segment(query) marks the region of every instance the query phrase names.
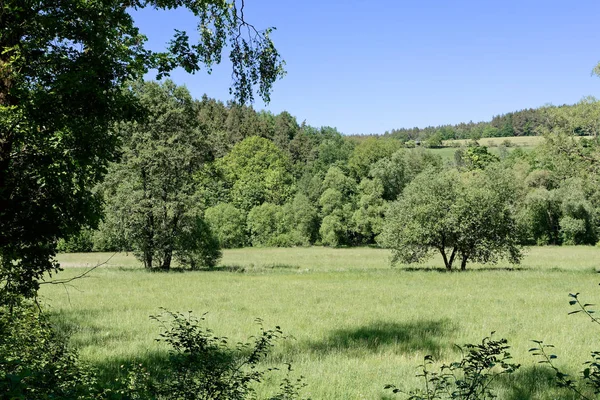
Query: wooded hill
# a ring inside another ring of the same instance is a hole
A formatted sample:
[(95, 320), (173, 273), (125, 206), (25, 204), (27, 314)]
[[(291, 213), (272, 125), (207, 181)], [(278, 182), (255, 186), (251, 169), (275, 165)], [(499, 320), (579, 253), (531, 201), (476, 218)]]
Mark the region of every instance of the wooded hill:
[[(60, 245), (63, 250), (132, 250), (142, 255), (147, 265), (168, 268), (173, 257), (198, 266), (211, 265), (219, 253), (206, 250), (215, 247), (325, 245), (329, 246), (390, 245), (393, 240), (381, 235), (394, 218), (387, 210), (398, 210), (394, 204), (401, 200), (405, 189), (424, 171), (442, 176), (444, 171), (453, 170), (460, 175), (461, 186), (453, 189), (467, 195), (476, 182), (489, 182), (492, 188), (502, 188), (510, 219), (500, 218), (513, 225), (510, 236), (518, 239), (516, 244), (595, 244), (598, 238), (600, 195), (597, 170), (599, 145), (596, 139), (573, 140), (573, 135), (596, 133), (600, 103), (589, 98), (576, 105), (523, 111), (496, 117), (489, 123), (465, 124), (473, 133), (477, 127), (488, 130), (502, 124), (510, 125), (513, 134), (526, 132), (521, 128), (529, 122), (529, 131), (545, 135), (546, 140), (533, 151), (526, 152), (518, 148), (495, 155), (473, 141), (468, 146), (457, 149), (453, 159), (444, 161), (434, 150), (407, 147), (403, 136), (396, 133), (381, 136), (349, 137), (330, 127), (313, 127), (299, 122), (288, 112), (274, 114), (207, 98), (193, 100), (186, 89), (167, 82), (142, 84), (134, 91), (148, 111), (144, 121), (117, 126), (116, 132), (123, 143), (121, 161), (113, 164), (104, 182), (96, 192), (105, 199), (104, 218), (98, 230), (88, 230)], [(422, 203), (420, 188), (410, 187), (414, 205)], [(444, 126), (417, 131), (440, 134)], [(193, 257), (184, 248), (199, 253)], [(461, 125), (448, 127), (456, 132)], [(469, 216), (456, 216), (465, 221)]]

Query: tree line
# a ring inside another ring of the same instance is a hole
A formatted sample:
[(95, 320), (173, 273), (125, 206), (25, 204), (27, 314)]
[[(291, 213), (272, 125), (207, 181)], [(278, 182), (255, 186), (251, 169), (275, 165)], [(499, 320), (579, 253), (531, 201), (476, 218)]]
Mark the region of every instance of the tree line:
[(600, 113), (596, 104), (598, 100), (591, 96), (583, 99), (575, 105), (563, 105), (559, 106), (547, 105), (542, 107), (525, 109), (494, 116), (490, 121), (475, 122), (471, 121), (452, 125), (447, 125), (394, 129), (385, 132), (382, 136), (395, 138), (403, 142), (419, 141), (432, 147), (440, 147), (443, 140), (469, 139), (477, 140), (482, 138), (503, 137), (536, 136), (545, 131), (553, 129), (555, 121), (553, 117), (557, 112), (570, 115), (576, 123), (571, 127), (573, 135), (582, 136), (597, 136), (600, 131)]
[(594, 126), (594, 113), (573, 112), (586, 107), (599, 111), (600, 103), (585, 101), (576, 106), (545, 109), (551, 127), (537, 130), (546, 140), (531, 152), (518, 148), (495, 155), (475, 141), (456, 150), (453, 160), (443, 160), (436, 152), (421, 148), (408, 148), (404, 142), (393, 137), (350, 138), (329, 127), (316, 128), (296, 121), (287, 111), (277, 115), (211, 99), (194, 100), (186, 89), (168, 81), (139, 83), (132, 91), (147, 110), (143, 120), (115, 125), (115, 134), (122, 142), (120, 160), (110, 165), (107, 176), (95, 191), (104, 201), (104, 217), (97, 230), (92, 227), (60, 243), (62, 251), (129, 250), (137, 254), (147, 268), (170, 268), (172, 259), (196, 269), (214, 265), (220, 255), (219, 248), (254, 246), (380, 246), (396, 249), (396, 261), (420, 261), (433, 250), (441, 252), (448, 270), (456, 258), (463, 269), (468, 261), (494, 261), (501, 255), (518, 262), (520, 245), (595, 244), (598, 240), (600, 197), (597, 182), (598, 139), (577, 138), (576, 133), (584, 125)]

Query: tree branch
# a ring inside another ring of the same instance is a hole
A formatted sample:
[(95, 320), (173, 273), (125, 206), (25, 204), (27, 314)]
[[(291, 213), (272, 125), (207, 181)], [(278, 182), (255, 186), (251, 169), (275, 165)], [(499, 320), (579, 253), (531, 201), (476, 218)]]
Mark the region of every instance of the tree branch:
[(61, 284), (63, 285), (71, 282), (75, 280), (80, 279), (84, 277), (99, 267), (107, 264), (117, 253), (116, 251), (115, 253), (111, 255), (108, 259), (101, 263), (97, 264), (93, 267), (78, 275), (74, 277), (62, 280), (57, 280), (41, 282), (39, 283), (40, 285), (45, 284), (51, 284), (56, 285)]

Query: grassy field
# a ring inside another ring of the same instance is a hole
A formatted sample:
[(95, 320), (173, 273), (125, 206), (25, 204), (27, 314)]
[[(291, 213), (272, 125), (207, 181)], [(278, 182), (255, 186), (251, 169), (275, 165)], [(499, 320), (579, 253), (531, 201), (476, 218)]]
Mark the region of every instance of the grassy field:
[[(523, 147), (534, 147), (538, 145), (543, 142), (544, 138), (543, 136), (519, 136), (515, 137), (506, 137), (484, 138), (479, 139), (478, 142), (481, 145), (491, 147), (496, 147), (502, 144), (507, 141), (511, 143), (512, 146)], [(467, 146), (471, 139), (461, 139), (457, 140), (447, 140), (443, 141), (444, 146), (458, 147), (461, 146)]]
[[(456, 147), (444, 147), (440, 148), (436, 148), (428, 149), (430, 151), (441, 156), (443, 160), (447, 160), (452, 161), (454, 160), (454, 155), (458, 148)], [(491, 147), (487, 149), (490, 153), (500, 157), (501, 156), (499, 147)], [(519, 147), (517, 148), (521, 149), (526, 152), (533, 150), (536, 147)], [(511, 147), (506, 149), (509, 153), (516, 149), (517, 147)]]
[[(221, 265), (214, 271), (178, 273), (146, 273), (131, 255), (118, 254), (86, 278), (76, 282), (74, 287), (44, 285), (42, 292), (58, 325), (72, 334), (72, 341), (84, 359), (102, 368), (113, 368), (127, 361), (154, 362), (165, 356), (165, 349), (155, 342), (159, 329), (147, 316), (159, 313), (159, 307), (180, 311), (192, 310), (199, 315), (207, 311), (206, 323), (217, 334), (229, 337), (232, 343), (257, 333), (255, 318), (262, 318), (266, 328), (277, 325), (294, 338), (278, 343), (268, 363), (291, 362), (296, 374), (305, 376), (304, 396), (314, 399), (387, 399), (384, 384), (393, 383), (408, 390), (420, 385), (414, 375), (425, 354), (432, 354), (446, 362), (460, 358), (454, 345), (478, 342), (493, 331), (509, 340), (513, 357), (523, 367), (510, 380), (499, 382), (501, 399), (545, 399), (568, 398), (566, 394), (549, 388), (550, 376), (528, 352), (533, 338), (557, 345), (558, 364), (573, 373), (579, 371), (591, 350), (598, 349), (598, 329), (581, 315), (569, 316), (568, 292), (582, 292), (590, 303), (599, 299), (600, 247), (531, 248), (522, 264), (516, 268), (505, 263), (491, 268), (473, 264), (466, 273), (444, 273), (439, 268), (441, 260), (433, 259), (424, 265), (389, 267), (389, 251), (369, 248), (333, 249), (315, 247), (287, 249), (242, 249), (225, 251)], [(81, 273), (83, 267), (105, 261), (110, 254), (64, 254), (59, 257), (66, 270), (57, 276), (62, 279)], [(263, 395), (278, 384), (269, 379), (259, 392)]]

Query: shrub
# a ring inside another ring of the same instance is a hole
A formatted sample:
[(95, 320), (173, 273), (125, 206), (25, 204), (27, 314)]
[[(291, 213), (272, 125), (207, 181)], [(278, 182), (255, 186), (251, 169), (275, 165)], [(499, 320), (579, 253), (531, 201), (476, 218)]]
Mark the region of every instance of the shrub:
[(243, 212), (231, 204), (227, 203), (221, 203), (213, 207), (206, 209), (205, 214), (205, 218), (211, 229), (219, 240), (221, 247), (226, 248), (231, 248), (242, 247), (247, 243), (246, 232), (246, 217)]
[[(514, 373), (521, 365), (510, 363), (511, 355), (507, 352), (509, 348), (506, 339), (494, 340), (490, 337), (486, 337), (480, 344), (467, 344), (462, 348), (458, 347), (464, 355), (460, 361), (442, 365), (437, 371), (431, 368), (434, 362), (432, 356), (426, 356), (423, 363), (420, 367), (421, 371), (417, 376), (423, 379), (425, 388), (411, 391), (407, 393), (410, 400), (456, 399), (473, 400), (493, 399), (497, 397), (492, 390), (491, 383), (499, 376)], [(389, 384), (384, 387), (395, 393), (403, 393), (403, 389), (398, 389), (395, 385)]]
[[(260, 327), (260, 333), (249, 343), (240, 343), (233, 348), (229, 346), (226, 338), (215, 336), (210, 329), (201, 327), (202, 318), (196, 318), (190, 313), (185, 315), (164, 310), (162, 314), (151, 317), (160, 324), (162, 331), (158, 340), (169, 345), (171, 349), (167, 362), (157, 373), (151, 374), (140, 364), (129, 367), (122, 366), (121, 374), (104, 386), (100, 384), (95, 371), (79, 361), (77, 354), (67, 347), (68, 338), (57, 334), (50, 324), (47, 316), (31, 303), (25, 303), (11, 309), (0, 308), (0, 399), (48, 400), (53, 399), (77, 400), (104, 399), (135, 400), (140, 399), (185, 400), (215, 400), (219, 399), (238, 400), (254, 398), (255, 387), (271, 372), (278, 368), (264, 368), (259, 365), (270, 352), (275, 342), (284, 337), (280, 328), (266, 330)], [(300, 389), (305, 386), (301, 377), (292, 379), (290, 365), (280, 385), (279, 390), (270, 400), (289, 400), (298, 398)]]
[(190, 224), (184, 225), (176, 239), (176, 249), (175, 256), (182, 265), (193, 270), (204, 268), (214, 268), (222, 255), (217, 237), (212, 232), (207, 223), (201, 217), (195, 217)]
[(79, 233), (72, 236), (66, 239), (60, 239), (57, 244), (57, 251), (60, 252), (70, 253), (85, 252), (89, 252), (93, 251), (94, 245), (94, 231), (88, 228), (83, 228)]
[(78, 361), (77, 354), (67, 348), (65, 338), (61, 337), (53, 330), (47, 317), (43, 314), (31, 303), (23, 303), (11, 309), (0, 307), (0, 398), (37, 400), (38, 399), (90, 399), (99, 395), (94, 372)]
[[(280, 327), (270, 330), (264, 330), (259, 319), (260, 333), (255, 336), (252, 343), (238, 343), (235, 348), (229, 348), (227, 338), (215, 336), (211, 330), (200, 326), (204, 317), (197, 318), (190, 313), (184, 314), (163, 310), (162, 314), (151, 317), (161, 325), (163, 331), (157, 340), (168, 344), (171, 348), (169, 358), (169, 370), (161, 379), (154, 382), (158, 395), (168, 399), (223, 399), (232, 400), (252, 398), (254, 391), (254, 384), (261, 382), (265, 374), (275, 369), (260, 368), (259, 364), (269, 353), (275, 342), (284, 337)], [(280, 390), (272, 399), (295, 399), (299, 388), (303, 386), (301, 380), (292, 381), (288, 376), (292, 368), (288, 368), (288, 375), (281, 385)]]
[(284, 227), (281, 220), (282, 214), (282, 207), (274, 204), (266, 203), (255, 207), (249, 212), (247, 220), (247, 225), (252, 245), (257, 247), (266, 246), (275, 246), (275, 239), (281, 232), (280, 230)]

